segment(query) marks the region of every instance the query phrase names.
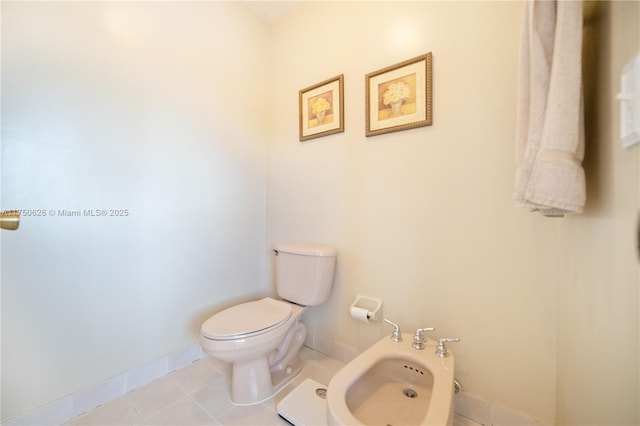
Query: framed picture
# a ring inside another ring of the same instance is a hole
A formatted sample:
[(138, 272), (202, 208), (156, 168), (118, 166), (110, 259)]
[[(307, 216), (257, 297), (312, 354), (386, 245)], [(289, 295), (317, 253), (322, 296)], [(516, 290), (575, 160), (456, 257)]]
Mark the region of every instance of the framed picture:
[(366, 75), (366, 98), (365, 103), (366, 125), (366, 137), (432, 125), (432, 53), (425, 54), (385, 68)]
[(299, 91), (299, 119), (300, 141), (304, 141), (344, 131), (344, 76), (342, 74)]

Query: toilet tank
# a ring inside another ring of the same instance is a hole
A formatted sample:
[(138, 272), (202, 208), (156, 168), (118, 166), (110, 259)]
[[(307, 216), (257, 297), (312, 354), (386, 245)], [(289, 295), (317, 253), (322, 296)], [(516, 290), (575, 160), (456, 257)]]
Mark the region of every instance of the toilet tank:
[(336, 258), (336, 250), (331, 247), (313, 244), (293, 243), (279, 243), (274, 246), (275, 256), (276, 292), (282, 298), (295, 303), (306, 306), (317, 305), (325, 302), (329, 295), (333, 284)]

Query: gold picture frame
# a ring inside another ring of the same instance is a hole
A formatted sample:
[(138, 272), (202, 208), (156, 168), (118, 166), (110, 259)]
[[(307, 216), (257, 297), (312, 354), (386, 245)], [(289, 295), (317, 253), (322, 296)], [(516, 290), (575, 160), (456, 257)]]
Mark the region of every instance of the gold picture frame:
[(366, 97), (365, 101), (366, 137), (432, 125), (432, 54), (430, 52), (394, 65), (376, 71), (366, 75)]
[(300, 141), (304, 141), (341, 132), (344, 132), (344, 74), (339, 75), (299, 91), (299, 132)]

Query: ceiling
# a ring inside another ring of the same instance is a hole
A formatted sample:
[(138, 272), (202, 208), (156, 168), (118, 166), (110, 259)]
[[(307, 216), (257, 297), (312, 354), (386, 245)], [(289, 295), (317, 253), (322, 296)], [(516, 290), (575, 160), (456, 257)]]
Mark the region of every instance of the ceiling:
[(275, 21), (282, 16), (287, 13), (298, 5), (301, 1), (241, 1), (241, 3), (255, 14), (262, 19), (270, 23)]

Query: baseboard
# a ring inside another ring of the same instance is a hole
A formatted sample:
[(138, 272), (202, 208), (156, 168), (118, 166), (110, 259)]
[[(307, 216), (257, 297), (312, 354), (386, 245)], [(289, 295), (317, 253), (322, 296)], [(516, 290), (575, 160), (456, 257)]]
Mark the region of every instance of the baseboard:
[(550, 424), (526, 414), (487, 400), (468, 392), (462, 391), (455, 395), (454, 408), (456, 413), (483, 425), (500, 426), (550, 426)]
[(129, 371), (96, 384), (45, 405), (5, 422), (1, 426), (44, 425), (51, 426), (63, 424), (76, 417), (95, 408), (105, 404), (129, 392), (153, 381), (206, 356), (202, 351), (199, 344), (195, 343), (183, 349), (174, 352), (160, 358), (144, 364)]

